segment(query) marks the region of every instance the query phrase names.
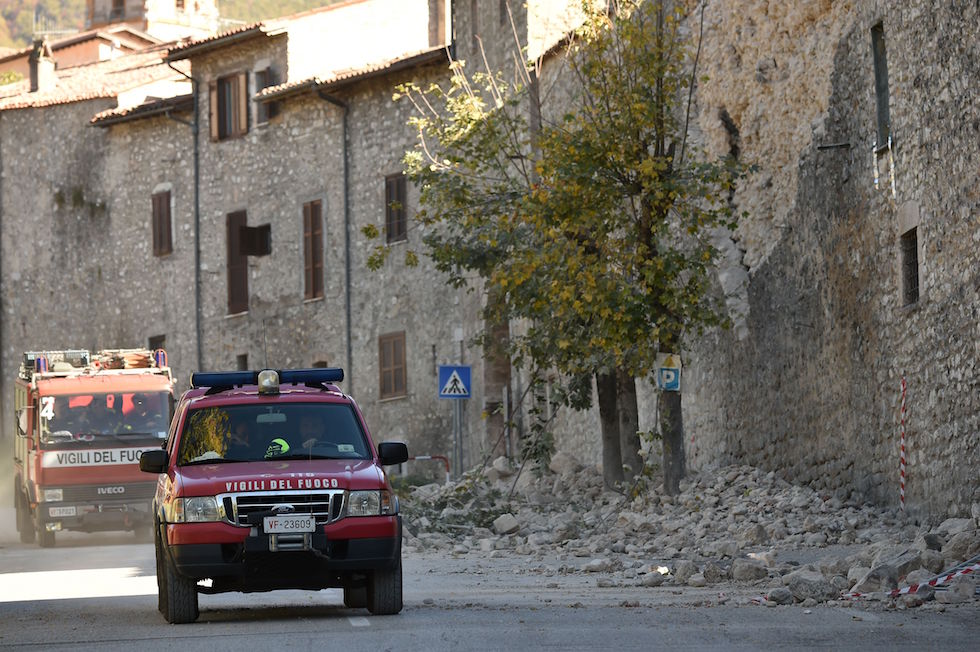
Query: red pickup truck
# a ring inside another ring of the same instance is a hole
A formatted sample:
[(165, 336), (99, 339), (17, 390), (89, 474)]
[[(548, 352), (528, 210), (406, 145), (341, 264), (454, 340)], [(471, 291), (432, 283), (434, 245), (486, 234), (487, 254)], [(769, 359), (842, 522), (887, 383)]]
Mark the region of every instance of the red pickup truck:
[(401, 519), (384, 467), (407, 461), (408, 449), (402, 441), (374, 444), (356, 403), (333, 384), (344, 379), (341, 368), (196, 373), (176, 409), (165, 448), (142, 452), (139, 469), (159, 475), (153, 505), (159, 609), (169, 623), (193, 622), (199, 616), (198, 593), (247, 592), (292, 589), (342, 588), (346, 607), (366, 607), (372, 614), (395, 614), (402, 610)]

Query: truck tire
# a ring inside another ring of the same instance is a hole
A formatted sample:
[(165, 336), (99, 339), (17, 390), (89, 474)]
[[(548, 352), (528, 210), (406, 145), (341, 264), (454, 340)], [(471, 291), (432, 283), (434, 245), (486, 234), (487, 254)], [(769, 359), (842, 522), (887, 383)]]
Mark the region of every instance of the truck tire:
[(156, 525), (154, 535), (155, 561), (158, 590), (158, 611), (165, 616), (167, 607), (166, 594), (166, 578), (163, 569), (163, 555), (164, 553), (161, 542), (162, 533), (160, 527)]
[(170, 559), (163, 559), (165, 582), (165, 611), (164, 616), (167, 622), (174, 624), (191, 623), (198, 619), (199, 613), (198, 595), (196, 588), (196, 582), (179, 574)]
[(352, 580), (348, 580), (343, 587), (343, 593), (344, 605), (349, 608), (363, 608), (367, 607), (367, 587), (363, 584), (355, 584)]
[(43, 548), (50, 548), (55, 546), (56, 540), (54, 531), (50, 531), (46, 529), (44, 523), (40, 522), (39, 518), (35, 518), (35, 532), (38, 545)]
[(16, 521), (21, 543), (33, 543), (35, 540), (35, 531), (32, 517), (30, 510), (19, 489), (15, 487), (15, 499)]
[(376, 570), (369, 574), (367, 588), (367, 607), (370, 613), (376, 615), (391, 615), (399, 613), (403, 608), (402, 589), (402, 570), (401, 559), (399, 558), (396, 565), (390, 569)]

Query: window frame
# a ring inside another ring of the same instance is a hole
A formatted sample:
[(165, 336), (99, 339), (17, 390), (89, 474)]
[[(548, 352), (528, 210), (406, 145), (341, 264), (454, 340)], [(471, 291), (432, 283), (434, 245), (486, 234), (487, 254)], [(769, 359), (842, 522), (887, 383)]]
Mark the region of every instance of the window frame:
[(248, 75), (244, 72), (238, 72), (227, 75), (220, 76), (210, 82), (209, 87), (210, 132), (211, 140), (216, 142), (228, 140), (244, 136), (249, 130), (248, 91)]
[(154, 256), (161, 257), (173, 253), (173, 244), (171, 192), (168, 188), (151, 194), (152, 213), (151, 217), (152, 251)]
[[(399, 398), (407, 396), (407, 375), (405, 331), (399, 331), (378, 336), (379, 354), (379, 399), (387, 399)], [(386, 387), (386, 380), (390, 381)]]
[(900, 235), (899, 241), (900, 253), (901, 277), (902, 307), (910, 307), (916, 305), (920, 300), (921, 296), (920, 269), (918, 238), (918, 227), (914, 226)]
[[(275, 69), (271, 66), (264, 67), (253, 72), (255, 93), (257, 93), (268, 87), (278, 85), (278, 76)], [(256, 125), (268, 124), (274, 118), (279, 115), (279, 104), (276, 100), (266, 102), (255, 102), (256, 106)]]

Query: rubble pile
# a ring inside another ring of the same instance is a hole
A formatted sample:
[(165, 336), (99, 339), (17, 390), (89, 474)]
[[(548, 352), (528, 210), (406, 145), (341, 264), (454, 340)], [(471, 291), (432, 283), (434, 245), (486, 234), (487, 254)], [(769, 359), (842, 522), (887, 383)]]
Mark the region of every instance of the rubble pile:
[[(595, 573), (597, 586), (703, 586), (733, 584), (758, 587), (763, 604), (846, 602), (853, 598), (901, 600), (901, 606), (918, 606), (929, 600), (950, 602), (974, 600), (977, 573), (962, 573), (935, 588), (928, 580), (980, 554), (980, 504), (974, 506), (971, 518), (951, 518), (932, 528), (913, 525), (901, 512), (861, 505), (788, 483), (773, 473), (742, 465), (695, 473), (682, 481), (679, 496), (661, 495), (659, 482), (650, 479), (621, 494), (604, 488), (600, 471), (580, 464), (567, 454), (558, 453), (544, 472), (515, 472), (506, 458), (496, 459), (491, 467), (471, 471), (455, 483), (418, 486), (402, 499), (406, 549), (492, 557), (507, 555), (527, 556), (531, 569), (548, 574)], [(895, 589), (923, 583), (919, 591), (893, 596)]]

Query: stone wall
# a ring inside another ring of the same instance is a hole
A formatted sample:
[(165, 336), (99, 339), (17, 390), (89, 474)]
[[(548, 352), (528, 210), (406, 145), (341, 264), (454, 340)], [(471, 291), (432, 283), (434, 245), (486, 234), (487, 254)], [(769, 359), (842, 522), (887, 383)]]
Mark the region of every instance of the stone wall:
[[(760, 169), (738, 194), (737, 204), (751, 213), (736, 233), (750, 272), (748, 329), (741, 336), (720, 332), (692, 345), (690, 370), (685, 378), (687, 427), (700, 443), (691, 461), (697, 467), (736, 460), (778, 470), (788, 478), (848, 497), (897, 506), (899, 497), (900, 383), (907, 378), (907, 505), (917, 515), (965, 514), (980, 497), (978, 419), (978, 287), (976, 242), (980, 237), (976, 175), (978, 148), (978, 10), (974, 3), (956, 3), (940, 8), (927, 3), (878, 2), (849, 7), (828, 3), (800, 3), (768, 13), (771, 3), (728, 3), (709, 4), (703, 56), (710, 79), (699, 88), (700, 123), (710, 149), (726, 151), (730, 142), (718, 114), (726, 108), (739, 134), (742, 158)], [(874, 188), (872, 161), (876, 109), (870, 29), (880, 21), (884, 29), (887, 51), (896, 194), (891, 196), (888, 156), (880, 158), (881, 189)], [(902, 305), (900, 235), (918, 223), (920, 298), (915, 304)]]

